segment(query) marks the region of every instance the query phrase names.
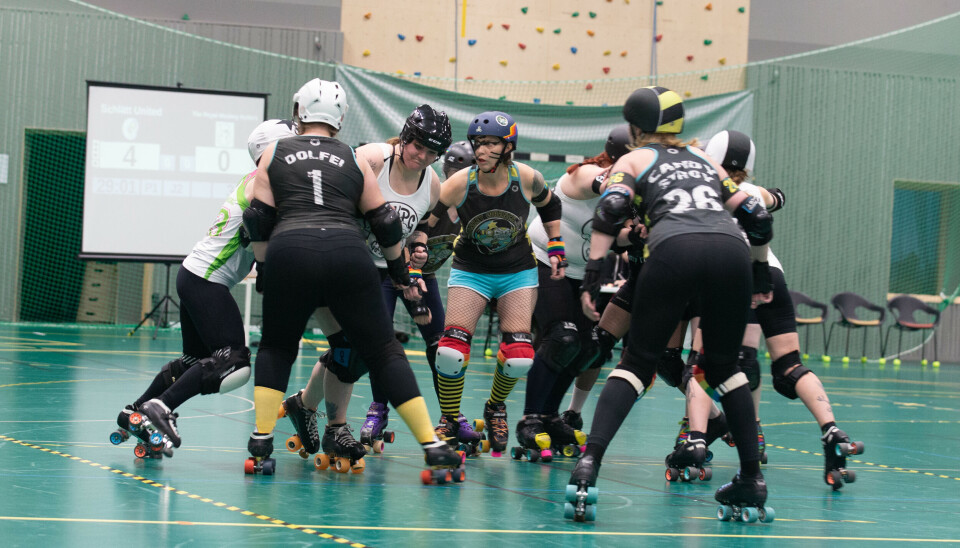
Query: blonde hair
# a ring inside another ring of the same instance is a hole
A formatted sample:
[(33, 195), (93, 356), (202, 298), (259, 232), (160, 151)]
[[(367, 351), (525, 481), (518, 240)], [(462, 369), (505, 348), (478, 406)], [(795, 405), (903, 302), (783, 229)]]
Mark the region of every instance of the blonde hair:
[(627, 150), (634, 150), (642, 147), (648, 144), (660, 144), (666, 146), (681, 148), (691, 146), (698, 147), (699, 143), (696, 138), (686, 141), (681, 140), (676, 134), (668, 133), (646, 133), (641, 131), (632, 124), (630, 128), (633, 144), (627, 146)]

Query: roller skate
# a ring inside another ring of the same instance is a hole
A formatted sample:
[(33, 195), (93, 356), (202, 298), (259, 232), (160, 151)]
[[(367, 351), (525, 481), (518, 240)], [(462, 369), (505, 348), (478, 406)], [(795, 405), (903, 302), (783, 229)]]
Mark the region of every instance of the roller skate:
[(565, 519), (571, 519), (580, 522), (596, 520), (596, 504), (598, 500), (599, 492), (595, 486), (600, 464), (593, 456), (586, 455), (579, 460), (566, 487), (565, 495), (564, 514)]
[(583, 430), (583, 421), (581, 413), (576, 411), (571, 410), (567, 409), (569, 410), (564, 411), (560, 416), (564, 423), (577, 430)]
[(506, 406), (504, 402), (493, 403), (488, 400), (484, 405), (483, 418), (491, 456), (496, 457), (501, 457), (509, 442), (509, 428), (507, 422), (507, 413)]
[(855, 483), (856, 476), (855, 471), (845, 469), (847, 455), (863, 454), (865, 448), (863, 442), (857, 441), (852, 441), (846, 433), (835, 426), (831, 426), (821, 438), (823, 446), (825, 461), (824, 481), (835, 491), (841, 489), (844, 483)]
[[(684, 418), (677, 423), (680, 425), (680, 429), (675, 440), (674, 451), (680, 448), (688, 439), (690, 430), (688, 417), (682, 417)], [(707, 463), (712, 461), (714, 454), (708, 448), (707, 450), (705, 460), (702, 462)]]
[(370, 405), (366, 417), (360, 431), (360, 442), (366, 448), (367, 452), (380, 453), (384, 452), (384, 443), (393, 443), (395, 438), (395, 433), (390, 430), (385, 430), (388, 423), (388, 409), (386, 404), (374, 402)]
[(429, 468), (421, 471), (421, 480), (424, 485), (436, 484), (440, 485), (450, 482), (459, 483), (465, 481), (465, 455), (455, 452), (445, 441), (437, 441), (423, 445), (425, 462)]
[(276, 463), (274, 458), (269, 458), (273, 451), (273, 433), (265, 433), (253, 432), (248, 442), (248, 450), (251, 456), (246, 459), (244, 465), (244, 470), (245, 474), (252, 474), (261, 473), (264, 475), (274, 475)]
[(135, 457), (146, 458), (159, 459), (164, 456), (173, 457), (173, 443), (165, 436), (155, 428), (150, 419), (140, 412), (132, 405), (127, 405), (119, 414), (117, 422), (120, 428), (110, 434), (109, 439), (113, 445), (119, 445), (132, 436), (138, 440), (134, 450)]
[(666, 471), (665, 476), (668, 481), (673, 482), (680, 480), (686, 482), (690, 482), (696, 479), (703, 481), (711, 480), (712, 474), (712, 468), (704, 466), (708, 452), (705, 440), (700, 439), (694, 440), (687, 439), (665, 458)]
[(715, 498), (720, 504), (717, 511), (717, 518), (722, 521), (742, 521), (748, 523), (752, 523), (758, 520), (764, 523), (769, 523), (775, 520), (775, 513), (773, 508), (764, 505), (767, 497), (767, 490), (763, 475), (758, 475), (752, 478), (744, 478), (739, 471), (731, 482), (721, 486), (715, 494)]
[(760, 421), (758, 418), (757, 422), (758, 440), (758, 450), (761, 464), (767, 464), (768, 458), (765, 449), (765, 437), (763, 433)]
[(324, 470), (330, 468), (340, 473), (352, 472), (356, 474), (362, 473), (365, 468), (365, 461), (363, 457), (366, 453), (365, 447), (352, 436), (350, 426), (346, 424), (334, 425), (327, 424), (322, 441), (323, 452), (316, 455), (314, 462), (317, 470)]
[(528, 415), (518, 423), (516, 433), (517, 440), (522, 445), (511, 448), (511, 455), (514, 460), (520, 460), (525, 456), (529, 462), (543, 461), (548, 463), (553, 459), (551, 436), (546, 432), (544, 424), (539, 415)]
[(579, 429), (573, 427), (568, 424), (558, 415), (542, 416), (542, 418), (546, 431), (549, 435), (553, 445), (554, 453), (567, 457), (576, 458), (585, 450), (587, 435)]
[(152, 399), (141, 405), (141, 412), (149, 418), (154, 427), (170, 440), (175, 448), (179, 448), (181, 444), (181, 439), (178, 431), (176, 421), (179, 414), (172, 412), (160, 399)]
[(303, 403), (301, 391), (283, 401), (278, 413), (278, 418), (288, 417), (292, 423), (297, 433), (286, 440), (286, 448), (292, 452), (298, 452), (302, 459), (306, 459), (320, 450), (320, 439), (317, 424), (317, 412), (306, 408)]
[(479, 456), (482, 452), (489, 451), (489, 443), (482, 431), (484, 424), (483, 420), (476, 420), (473, 425), (460, 413), (456, 419), (451, 416), (442, 415), (439, 423), (435, 430), (439, 439), (446, 442), (455, 450), (467, 456)]

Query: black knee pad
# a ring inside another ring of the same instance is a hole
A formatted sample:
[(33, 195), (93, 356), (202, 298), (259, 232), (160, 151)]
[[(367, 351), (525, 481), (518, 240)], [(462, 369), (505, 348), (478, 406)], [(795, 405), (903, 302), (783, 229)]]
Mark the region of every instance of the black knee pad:
[(162, 375), (164, 385), (164, 389), (169, 388), (184, 372), (197, 363), (200, 359), (190, 356), (184, 354), (180, 357), (167, 363), (161, 368), (160, 375)]
[[(771, 368), (773, 379), (773, 386), (777, 392), (790, 399), (797, 399), (796, 385), (800, 378), (806, 374), (812, 372), (802, 364), (798, 351), (793, 351), (771, 363)], [(787, 370), (795, 365), (797, 366), (790, 373), (786, 373)]]
[(700, 367), (704, 373), (704, 379), (710, 387), (715, 389), (718, 386), (726, 382), (737, 374), (742, 373), (736, 361), (724, 364), (712, 363), (706, 367), (701, 363)]
[[(616, 367), (607, 380), (607, 382), (616, 377), (620, 377), (634, 385), (634, 388), (638, 390), (638, 397), (642, 397), (646, 391), (651, 388), (656, 374), (655, 367), (650, 369), (649, 371), (645, 371), (640, 367), (622, 360)], [(639, 381), (643, 386), (643, 391), (642, 393), (633, 381)], [(628, 375), (623, 375), (624, 371)]]
[(426, 357), (431, 370), (436, 370), (436, 358), (440, 340), (443, 336), (442, 332), (430, 337), (426, 342)]
[(359, 378), (368, 373), (366, 364), (357, 351), (353, 347), (341, 331), (327, 338), (331, 348), (321, 357), (321, 361), (330, 371), (334, 373), (341, 382), (349, 384), (355, 383)]
[(552, 324), (543, 332), (536, 353), (552, 371), (557, 372), (563, 371), (574, 361), (580, 350), (580, 337), (576, 326), (573, 322), (560, 321)]
[(748, 381), (748, 385), (751, 391), (754, 391), (760, 387), (761, 383), (761, 378), (760, 365), (757, 359), (757, 349), (746, 346), (741, 346), (738, 363), (741, 370), (746, 374)]
[(216, 351), (209, 357), (199, 361), (197, 366), (202, 367), (201, 388), (200, 393), (205, 395), (221, 392), (226, 393), (246, 384), (250, 376), (250, 350), (245, 346), (239, 348), (225, 347)]
[(600, 356), (601, 348), (598, 335), (595, 329), (591, 329), (580, 341), (580, 349), (577, 355), (565, 371), (574, 377), (589, 368), (597, 361)]
[(666, 348), (661, 356), (657, 366), (657, 374), (665, 384), (671, 387), (679, 387), (683, 381), (685, 365), (681, 356), (682, 348)]
[(773, 285), (773, 299), (770, 303), (760, 306), (756, 310), (756, 317), (761, 326), (764, 336), (769, 338), (783, 334), (797, 332), (797, 328), (795, 310), (782, 271), (775, 268), (770, 268)]
[(599, 369), (608, 361), (612, 358), (612, 350), (619, 339), (608, 331), (596, 325), (593, 329), (596, 335), (597, 340), (599, 344), (599, 353), (596, 359), (588, 368), (591, 369)]

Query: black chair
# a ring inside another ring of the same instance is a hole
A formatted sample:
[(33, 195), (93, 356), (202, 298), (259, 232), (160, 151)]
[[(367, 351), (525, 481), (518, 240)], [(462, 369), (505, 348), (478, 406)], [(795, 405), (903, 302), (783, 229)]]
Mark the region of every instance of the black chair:
[[(829, 361), (829, 354), (828, 350), (834, 326), (840, 326), (847, 329), (846, 344), (844, 355), (842, 359), (844, 363), (849, 362), (849, 345), (850, 331), (854, 329), (877, 327), (881, 353), (881, 358), (884, 351), (882, 332), (882, 325), (885, 318), (885, 309), (872, 303), (858, 294), (850, 292), (845, 292), (834, 295), (830, 302), (840, 315), (840, 319), (831, 324), (825, 344), (825, 361)], [(861, 362), (867, 362), (866, 351), (867, 332), (864, 332)], [(862, 309), (876, 314), (880, 317), (870, 319), (857, 314)]]
[[(924, 335), (928, 329), (933, 331), (934, 349), (934, 367), (939, 367), (937, 351), (937, 341), (936, 328), (940, 319), (940, 311), (909, 295), (901, 295), (888, 300), (887, 307), (892, 313), (895, 322), (888, 327), (884, 347), (888, 342), (891, 328), (897, 328), (899, 332), (897, 357), (894, 361), (894, 365), (899, 365), (902, 348), (902, 336), (904, 331), (914, 332), (919, 331)], [(925, 356), (925, 337), (921, 345), (921, 365), (928, 365)], [(926, 314), (928, 317), (917, 317), (918, 313)]]
[[(789, 291), (794, 308), (795, 313), (796, 323), (803, 326), (804, 330), (804, 339), (809, 343), (809, 335), (808, 333), (810, 325), (821, 325), (824, 341), (826, 344), (826, 319), (828, 315), (828, 306), (813, 299), (803, 293), (793, 290)], [(819, 314), (814, 313), (811, 315), (802, 315), (800, 309), (800, 305), (817, 310)], [(809, 358), (809, 352), (804, 352), (802, 356), (804, 360)]]

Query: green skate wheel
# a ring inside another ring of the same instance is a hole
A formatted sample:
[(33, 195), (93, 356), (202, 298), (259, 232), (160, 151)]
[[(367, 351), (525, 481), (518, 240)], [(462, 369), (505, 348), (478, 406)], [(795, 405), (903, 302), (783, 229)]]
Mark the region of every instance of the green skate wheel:
[(759, 518), (762, 523), (772, 523), (775, 519), (775, 512), (773, 508), (768, 506), (765, 506), (759, 510), (760, 516)]
[(564, 503), (564, 519), (574, 519), (575, 511), (575, 507), (569, 502)]
[(720, 505), (717, 510), (717, 518), (721, 521), (730, 521), (733, 516), (733, 508), (727, 505)]
[(682, 472), (681, 476), (684, 482), (691, 482), (698, 475), (696, 469), (691, 467), (685, 467)]
[(577, 486), (572, 484), (567, 484), (565, 492), (565, 499), (570, 502), (575, 502), (577, 499)]
[(523, 452), (522, 448), (518, 447), (513, 447), (510, 452), (511, 456), (514, 460), (519, 460), (523, 457)]
[(592, 505), (586, 506), (585, 511), (585, 516), (584, 514), (585, 521), (596, 521), (596, 506)]
[(599, 491), (597, 487), (587, 487), (587, 493), (586, 504), (596, 504), (598, 500), (599, 495)]
[(752, 507), (743, 507), (742, 510), (741, 518), (743, 522), (747, 523), (751, 523), (756, 522), (759, 518), (759, 509)]

